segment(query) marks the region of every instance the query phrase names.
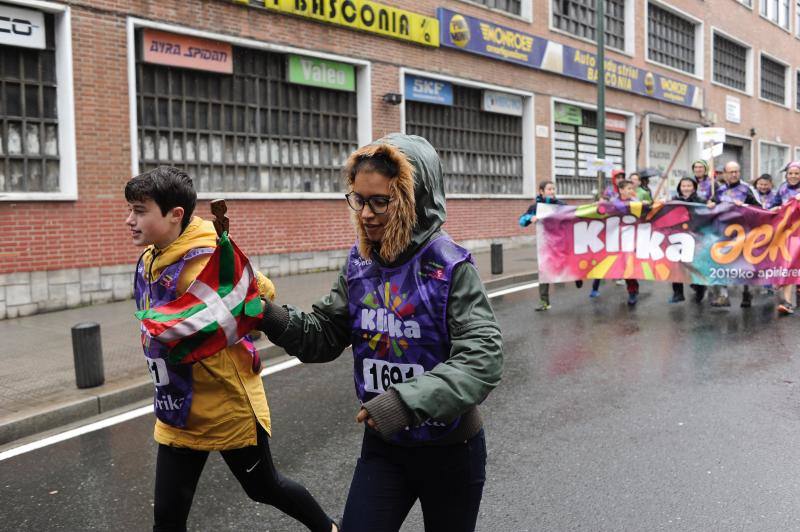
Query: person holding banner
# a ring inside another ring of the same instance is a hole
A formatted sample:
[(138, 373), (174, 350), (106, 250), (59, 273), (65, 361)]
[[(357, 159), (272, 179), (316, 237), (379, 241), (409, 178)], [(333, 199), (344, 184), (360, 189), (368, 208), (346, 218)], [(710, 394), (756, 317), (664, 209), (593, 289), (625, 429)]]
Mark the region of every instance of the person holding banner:
[[(332, 289), (307, 312), (265, 301), (265, 314), (261, 328), (273, 342), (308, 364), (333, 361), (352, 345), (356, 394), (361, 406), (354, 418), (366, 428), (345, 507), (342, 528), (348, 532), (386, 532), (399, 530), (412, 506), (419, 499), (426, 529), (453, 532), (474, 531), (486, 476), (486, 445), (479, 405), (500, 382), (503, 365), (502, 335), (482, 282), (468, 252), (441, 230), (446, 218), (444, 178), (441, 159), (425, 138), (393, 133), (353, 152), (345, 163), (346, 197), (358, 238)], [(325, 398), (307, 397), (308, 409)]]
[[(154, 407), (156, 418), (154, 437), (158, 444), (156, 464), (153, 531), (184, 531), (197, 485), (210, 451), (219, 451), (227, 465), (248, 496), (255, 501), (272, 505), (317, 532), (337, 531), (338, 527), (303, 486), (281, 475), (274, 467), (269, 444), (271, 429), (269, 410), (260, 373), (261, 362), (249, 337), (204, 357), (194, 356), (199, 345), (187, 343), (189, 362), (173, 363), (167, 346), (156, 340), (143, 326), (142, 341), (148, 368), (156, 388)], [(139, 311), (153, 309), (174, 301), (186, 293), (211, 259), (217, 245), (217, 234), (212, 223), (193, 215), (197, 197), (192, 180), (183, 170), (171, 167), (160, 167), (128, 180), (124, 192), (130, 209), (126, 221), (134, 245), (146, 247), (137, 264), (134, 291)], [(274, 298), (274, 285), (257, 271), (258, 294), (253, 297)], [(235, 277), (235, 268), (226, 268)]]
[[(698, 196), (697, 189), (697, 181), (692, 177), (682, 177), (677, 186), (676, 194), (673, 198), (674, 201), (679, 201), (689, 203), (695, 203), (703, 205), (706, 202)], [(684, 285), (681, 283), (672, 283), (673, 295), (668, 302), (675, 303), (685, 301), (684, 290)], [(706, 287), (702, 285), (690, 284), (695, 293), (694, 301), (699, 304), (705, 295)]]
[[(717, 188), (713, 199), (708, 199), (707, 206), (712, 209), (718, 203), (732, 203), (737, 206), (750, 205), (761, 207), (751, 187), (741, 181), (741, 169), (739, 164), (733, 160), (724, 165), (724, 172), (726, 184)], [(730, 303), (727, 286), (714, 284), (711, 288), (711, 307), (729, 307)], [(748, 285), (743, 285), (741, 307), (748, 308), (752, 305), (752, 295)]]
[(762, 208), (768, 210), (780, 205), (777, 199), (777, 195), (775, 191), (773, 191), (773, 182), (771, 174), (764, 173), (755, 180), (754, 185), (754, 195)]
[(648, 185), (649, 183), (649, 178), (642, 178), (640, 174), (636, 172), (629, 174), (627, 181), (628, 180), (633, 184), (635, 192), (635, 199), (647, 203), (652, 203), (653, 200), (651, 191)]
[[(775, 200), (776, 206), (784, 205), (794, 199), (800, 199), (800, 161), (793, 161), (788, 164), (786, 168), (786, 176), (785, 180), (778, 189)], [(776, 309), (781, 317), (795, 313), (795, 305), (791, 304), (792, 296), (792, 289), (794, 285), (791, 284), (781, 285), (778, 291), (778, 300)], [(797, 302), (800, 302), (800, 293), (797, 293)]]
[(709, 168), (708, 163), (704, 160), (700, 159), (692, 162), (692, 171), (697, 183), (697, 196), (704, 201), (711, 199), (712, 193), (712, 178), (709, 177)]

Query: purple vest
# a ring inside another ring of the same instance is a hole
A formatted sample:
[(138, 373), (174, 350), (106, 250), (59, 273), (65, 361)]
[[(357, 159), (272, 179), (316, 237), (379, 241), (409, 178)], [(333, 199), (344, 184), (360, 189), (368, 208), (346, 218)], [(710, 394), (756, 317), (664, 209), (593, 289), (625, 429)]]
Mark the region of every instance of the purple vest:
[[(711, 197), (711, 178), (707, 177), (702, 180), (698, 182), (697, 194), (700, 199), (704, 201), (708, 201)], [(717, 190), (721, 184), (718, 183), (717, 182)]]
[(775, 201), (775, 205), (778, 206), (785, 204), (800, 193), (800, 184), (793, 187), (787, 182), (785, 180), (780, 186), (777, 191)]
[[(141, 339), (148, 369), (155, 386), (154, 409), (157, 418), (168, 425), (181, 428), (185, 426), (192, 400), (192, 364), (169, 364), (167, 360), (168, 348), (152, 338), (142, 325), (141, 332)], [(164, 269), (156, 280), (149, 282), (145, 279), (144, 262), (138, 263), (134, 290), (134, 294), (138, 310), (153, 308), (177, 299), (177, 282), (186, 262), (201, 255), (213, 253), (214, 248), (195, 248), (186, 253), (182, 258)]]
[(762, 194), (756, 189), (753, 190), (754, 195), (761, 206), (765, 209), (769, 209), (777, 205), (781, 204), (775, 191), (771, 191), (766, 194)]
[(735, 186), (725, 185), (717, 190), (717, 203), (728, 202), (732, 203), (735, 201), (745, 201), (748, 195), (751, 190), (749, 186), (740, 181)]
[[(469, 252), (456, 244), (445, 234), (430, 240), (409, 262), (397, 267), (385, 267), (359, 256), (357, 246), (353, 247), (348, 259), (347, 279), (349, 295), (349, 309), (354, 359), (354, 381), (357, 395), (362, 404), (384, 392), (394, 384), (398, 384), (432, 369), (449, 358), (451, 346), (446, 316), (452, 273), (459, 264), (472, 261)], [(395, 442), (415, 442), (436, 440), (446, 435), (459, 425), (460, 417), (448, 422), (430, 419), (415, 427), (409, 427), (393, 436)]]

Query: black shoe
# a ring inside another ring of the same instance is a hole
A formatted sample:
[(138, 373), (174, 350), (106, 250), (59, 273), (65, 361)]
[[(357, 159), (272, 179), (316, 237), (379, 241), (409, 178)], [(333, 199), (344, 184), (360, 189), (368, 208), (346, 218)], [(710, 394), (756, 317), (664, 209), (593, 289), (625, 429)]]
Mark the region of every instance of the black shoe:
[(583, 285), (583, 280), (576, 280), (575, 283), (576, 287), (580, 289)]
[(685, 301), (685, 298), (683, 294), (676, 293), (675, 292), (671, 298), (670, 297), (669, 303), (674, 303), (681, 302)]
[(741, 308), (750, 308), (752, 305), (752, 296), (750, 292), (749, 291), (743, 293), (742, 298), (740, 305)]
[(700, 303), (703, 299), (705, 295), (706, 291), (705, 287), (704, 286), (700, 286), (694, 289), (695, 292), (694, 297), (695, 304), (696, 303)]

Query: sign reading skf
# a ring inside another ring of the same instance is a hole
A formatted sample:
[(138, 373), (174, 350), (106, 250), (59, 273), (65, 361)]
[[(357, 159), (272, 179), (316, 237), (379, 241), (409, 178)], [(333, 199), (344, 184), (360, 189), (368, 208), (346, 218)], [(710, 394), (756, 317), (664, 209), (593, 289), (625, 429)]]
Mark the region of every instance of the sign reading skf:
[(449, 106), (453, 105), (453, 88), (451, 83), (445, 81), (415, 76), (410, 75), (406, 75), (405, 80), (405, 96), (406, 100), (423, 102)]
[(145, 62), (177, 67), (232, 74), (233, 70), (232, 45), (224, 43), (149, 29), (143, 29), (143, 49)]
[(44, 16), (41, 12), (13, 7), (0, 3), (0, 45), (7, 45), (30, 48), (45, 49), (45, 25)]

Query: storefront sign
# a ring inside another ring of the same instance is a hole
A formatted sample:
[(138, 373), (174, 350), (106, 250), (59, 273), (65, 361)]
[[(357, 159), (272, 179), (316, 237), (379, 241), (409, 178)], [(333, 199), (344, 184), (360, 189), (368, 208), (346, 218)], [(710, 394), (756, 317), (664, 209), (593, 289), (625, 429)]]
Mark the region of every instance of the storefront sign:
[(37, 11), (13, 7), (0, 3), (0, 45), (6, 45), (39, 49), (45, 49), (45, 25), (43, 13)]
[(143, 30), (143, 49), (145, 62), (177, 67), (231, 74), (233, 73), (232, 45), (224, 43), (183, 35), (164, 32), (147, 28)]
[[(479, 19), (459, 14), (444, 8), (438, 8), (437, 13), (439, 19), (441, 45), (492, 58), (554, 73), (592, 83), (597, 83), (598, 72), (596, 55), (591, 53)], [(605, 82), (607, 87), (634, 93), (642, 96), (698, 109), (703, 108), (702, 88), (691, 84), (606, 58), (605, 65)]]
[(453, 105), (453, 88), (451, 83), (445, 81), (415, 76), (409, 75), (405, 75), (405, 96), (406, 100), (422, 102), (449, 106)]
[(496, 91), (484, 90), (483, 95), (482, 109), (483, 111), (516, 116), (523, 116), (523, 100), (521, 96)]
[(349, 28), (412, 42), (422, 45), (434, 47), (439, 47), (439, 24), (436, 18), (424, 16), (416, 13), (366, 0), (232, 0), (236, 3), (285, 13)]
[(627, 121), (625, 116), (617, 114), (611, 113), (606, 113), (605, 123), (605, 127), (607, 131), (611, 131), (625, 133), (627, 130)]
[(346, 91), (355, 91), (355, 70), (353, 65), (291, 54), (288, 58), (288, 82), (293, 83)]
[(726, 95), (726, 120), (733, 123), (741, 123), (741, 103), (739, 98), (730, 95)]
[(582, 108), (575, 106), (566, 104), (556, 103), (554, 107), (554, 121), (560, 123), (581, 126), (583, 125), (582, 118)]
[[(689, 130), (682, 129), (655, 123), (651, 123), (649, 127), (649, 165), (658, 169), (663, 176), (670, 167), (669, 175), (667, 177), (666, 190), (670, 193), (675, 190), (681, 178), (691, 176), (691, 168)], [(651, 188), (658, 185), (655, 181), (651, 180)]]

